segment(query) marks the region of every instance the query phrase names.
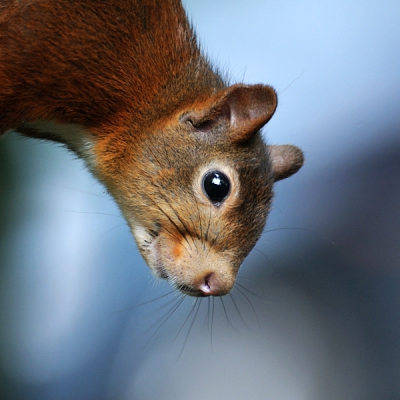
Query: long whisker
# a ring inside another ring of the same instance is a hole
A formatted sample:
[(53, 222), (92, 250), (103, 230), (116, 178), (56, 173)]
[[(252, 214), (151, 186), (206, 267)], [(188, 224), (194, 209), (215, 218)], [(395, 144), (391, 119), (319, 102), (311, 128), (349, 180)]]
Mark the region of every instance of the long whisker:
[[(178, 361), (182, 355), (185, 348), (190, 334), (192, 330), (193, 326), (198, 314), (201, 302), (201, 299), (196, 299), (196, 301), (194, 307), (196, 307), (196, 310), (191, 323), (185, 339), (182, 349), (178, 357)], [(197, 303), (197, 308), (196, 306)]]
[[(182, 225), (184, 229), (189, 235), (191, 237), (189, 229), (187, 227), (183, 221), (180, 217), (179, 213), (173, 208), (169, 200), (164, 196), (161, 194), (164, 200), (168, 205), (174, 213)], [(165, 157), (170, 167), (172, 165), (171, 164), (167, 150), (168, 146), (167, 147), (166, 139), (164, 134), (161, 134), (161, 137), (164, 143), (164, 144), (163, 148)], [(186, 235), (182, 235), (183, 234), (179, 231), (185, 240), (188, 244), (190, 248), (192, 248), (191, 247), (186, 237)], [(194, 245), (194, 241), (192, 238), (193, 243)]]
[(218, 232), (213, 239), (211, 243), (211, 247), (214, 246), (218, 239), (221, 233), (221, 231), (218, 231)]
[(205, 236), (205, 240), (208, 241), (209, 234), (210, 230), (211, 222), (211, 216), (212, 210), (211, 212), (211, 207), (208, 209), (210, 210), (208, 218), (208, 222)]
[(210, 313), (211, 299), (209, 296), (207, 299), (207, 327), (209, 331), (210, 329)]
[(108, 213), (99, 212), (87, 211), (66, 210), (65, 210), (66, 213), (81, 214), (98, 215), (109, 216), (121, 219), (122, 218), (121, 215)]
[[(141, 307), (145, 305), (153, 303), (166, 297), (172, 294), (173, 293), (175, 293), (175, 290), (172, 290), (167, 293), (153, 299), (128, 307), (124, 308), (114, 312), (113, 314), (119, 313), (132, 310), (136, 308)], [(175, 299), (172, 300), (175, 301)]]
[(200, 213), (199, 204), (198, 200), (195, 197), (194, 199), (196, 206), (198, 219), (199, 223), (200, 237), (200, 242), (202, 245), (204, 251), (206, 249), (206, 245), (204, 235), (202, 222), (202, 218)]
[(150, 332), (155, 327), (160, 323), (160, 321), (164, 319), (166, 315), (168, 315), (182, 299), (176, 300), (178, 299), (174, 298), (173, 299), (162, 305), (152, 312), (147, 314), (147, 316), (150, 316), (169, 306), (173, 304), (166, 312), (166, 313), (161, 316), (154, 322), (144, 331), (142, 335), (144, 335)]
[[(185, 236), (181, 229), (178, 226), (172, 219), (158, 204), (158, 203), (153, 200), (150, 196), (146, 196), (154, 205), (163, 215), (167, 217), (167, 218), (176, 229), (178, 231), (182, 238), (185, 238)], [(172, 232), (166, 228), (164, 227), (165, 230), (173, 237), (178, 241), (179, 241), (179, 238)]]
[[(161, 195), (164, 200), (174, 213), (182, 225), (183, 226), (183, 230), (177, 225), (164, 209), (161, 208), (157, 202), (153, 200), (150, 196), (146, 196), (167, 218), (176, 229), (184, 240), (187, 242), (190, 248), (190, 244), (187, 239), (185, 233), (189, 233), (189, 232), (179, 215), (176, 211), (172, 206), (168, 199), (160, 191), (159, 195)], [(160, 166), (162, 166), (162, 164), (153, 150), (149, 145), (146, 145), (148, 150), (150, 153)], [(167, 232), (178, 241), (180, 240), (173, 233), (169, 231), (164, 227)], [(164, 149), (166, 158), (169, 163), (168, 154), (166, 153), (166, 149)], [(165, 142), (164, 135), (162, 137)], [(153, 181), (153, 185), (155, 185)], [(148, 177), (151, 178), (151, 176)]]
[(245, 293), (245, 292), (240, 289), (241, 285), (237, 285), (236, 289), (247, 301), (252, 309), (254, 313), (259, 327), (260, 327), (260, 323), (257, 312), (256, 311), (254, 306)]
[(293, 230), (296, 231), (301, 231), (314, 234), (320, 239), (322, 238), (330, 243), (330, 244), (335, 245), (336, 243), (331, 239), (329, 237), (322, 233), (322, 234), (312, 230), (306, 228), (296, 227), (282, 227), (284, 228), (265, 229), (262, 234), (279, 231)]
[[(163, 319), (159, 326), (156, 330), (151, 336), (144, 348), (142, 352), (143, 354), (147, 348), (148, 347), (155, 336), (159, 331), (165, 323), (174, 313), (181, 305), (185, 299), (185, 297), (182, 297), (182, 298), (178, 300), (177, 304), (173, 306), (167, 314)], [(157, 323), (158, 324), (160, 320), (158, 320)], [(152, 328), (154, 325), (153, 323)], [(148, 330), (145, 331), (148, 332)]]
[(210, 246), (208, 246), (208, 250), (206, 256), (205, 254), (206, 258), (209, 254), (211, 250), (217, 241), (221, 233), (221, 231), (218, 231), (214, 238), (212, 240)]
[[(205, 243), (208, 242), (209, 238), (210, 229), (211, 223), (211, 215), (212, 213), (211, 208), (209, 208), (210, 212), (209, 213), (208, 219), (208, 223), (205, 236), (204, 247), (205, 245)], [(205, 256), (206, 257), (208, 256), (212, 247), (213, 246), (208, 246), (207, 253)], [(213, 244), (215, 243), (214, 241)]]
[[(259, 295), (253, 291), (252, 291), (243, 285), (236, 281), (236, 285), (240, 287), (240, 288), (254, 296), (263, 300), (267, 300), (267, 298)], [(243, 277), (237, 277), (237, 281), (239, 279), (247, 280), (258, 285), (261, 290), (265, 293), (261, 285), (260, 285), (253, 281)]]
[(149, 317), (168, 307), (169, 305), (174, 304), (178, 301), (180, 301), (175, 298), (172, 298), (172, 299), (165, 303), (160, 306), (154, 310), (150, 312), (147, 313), (147, 317)]
[(262, 255), (268, 262), (272, 268), (276, 270), (277, 268), (277, 267), (271, 259), (263, 252), (257, 247), (257, 246), (253, 248), (254, 250), (255, 251)]
[[(271, 241), (264, 241), (264, 243), (267, 243), (277, 245), (291, 252), (295, 258), (301, 262), (305, 262), (305, 259), (301, 253), (297, 249), (290, 246), (286, 245), (285, 244)], [(256, 251), (264, 257), (268, 262), (274, 271), (278, 273), (279, 269), (276, 264), (276, 263), (271, 260), (260, 248), (256, 247), (253, 249)]]
[[(163, 164), (158, 157), (153, 148), (149, 143), (145, 141), (145, 142), (142, 144), (146, 146), (146, 149), (149, 154), (154, 158), (160, 167), (164, 166), (163, 165)], [(169, 161), (167, 157), (166, 156), (167, 161)], [(164, 149), (166, 152), (165, 146)]]
[(173, 341), (175, 341), (179, 335), (190, 317), (194, 311), (195, 308), (199, 299), (197, 298), (196, 297), (194, 304), (192, 306), (191, 310), (185, 319), (177, 333)]
[(228, 315), (225, 304), (222, 297), (220, 297), (220, 299), (224, 312), (226, 319), (230, 326), (231, 326), (233, 330), (237, 331), (237, 330), (232, 323), (229, 317), (228, 316)]
[(298, 80), (301, 78), (302, 78), (303, 74), (304, 74), (305, 70), (303, 70), (300, 75), (292, 80), (290, 84), (286, 86), (287, 87), (280, 91), (279, 90), (278, 96), (280, 96), (282, 94), (288, 89)]
[[(186, 235), (181, 232), (181, 230), (179, 230), (182, 236), (188, 244), (190, 249), (192, 248), (187, 238), (187, 236), (191, 237), (192, 239), (193, 245), (194, 243), (194, 242), (189, 230), (177, 211), (175, 209), (171, 204), (167, 198), (162, 194), (161, 195), (164, 200), (168, 205), (175, 215), (181, 224), (183, 228), (183, 229), (188, 235)], [(178, 229), (177, 225), (174, 222), (175, 227)], [(170, 221), (172, 222), (171, 218)]]
[(242, 315), (234, 298), (232, 294), (230, 292), (229, 296), (231, 299), (234, 305), (234, 307), (235, 307), (240, 318), (246, 327), (251, 331), (250, 327), (248, 325), (245, 321)]
[(211, 297), (212, 310), (211, 317), (211, 321), (210, 338), (211, 349), (213, 352), (213, 327), (214, 321), (215, 305), (215, 301), (214, 297)]

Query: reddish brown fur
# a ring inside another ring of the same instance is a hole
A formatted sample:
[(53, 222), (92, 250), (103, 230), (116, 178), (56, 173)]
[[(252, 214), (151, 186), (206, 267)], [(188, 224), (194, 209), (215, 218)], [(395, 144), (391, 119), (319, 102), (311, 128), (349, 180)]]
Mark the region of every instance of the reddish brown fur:
[[(193, 103), (206, 98), (216, 90), (223, 87), (222, 81), (211, 70), (200, 54), (179, 0), (154, 0), (138, 1), (113, 0), (111, 7), (108, 2), (67, 0), (59, 1), (34, 0), (27, 1), (3, 1), (1, 6), (4, 10), (0, 18), (1, 45), (0, 50), (0, 79), (1, 83), (0, 104), (0, 132), (19, 127), (22, 121), (43, 119), (69, 123), (73, 122), (96, 128), (108, 125), (114, 130), (115, 125), (123, 126), (137, 134), (141, 134), (144, 126), (158, 120), (160, 115), (167, 117), (181, 104)], [(198, 79), (192, 79), (193, 71), (199, 71)]]

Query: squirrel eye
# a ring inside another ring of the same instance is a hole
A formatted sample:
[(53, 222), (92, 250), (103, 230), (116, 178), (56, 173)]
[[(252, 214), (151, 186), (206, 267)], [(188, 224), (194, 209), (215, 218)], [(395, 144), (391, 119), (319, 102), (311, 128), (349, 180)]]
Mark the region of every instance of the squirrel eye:
[(214, 205), (220, 205), (222, 202), (228, 195), (230, 191), (230, 186), (231, 186), (229, 178), (223, 173), (219, 171), (209, 171), (203, 178), (203, 188), (204, 192), (210, 200)]

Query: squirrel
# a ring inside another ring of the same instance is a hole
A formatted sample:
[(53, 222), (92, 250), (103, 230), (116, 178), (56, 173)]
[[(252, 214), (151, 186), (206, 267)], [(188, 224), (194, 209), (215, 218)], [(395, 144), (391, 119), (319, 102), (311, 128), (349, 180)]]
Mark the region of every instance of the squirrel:
[(61, 143), (83, 160), (88, 168), (114, 198), (128, 224), (143, 257), (155, 276), (167, 280), (183, 294), (197, 297), (226, 295), (232, 289), (240, 266), (263, 232), (273, 195), (273, 183), (296, 173), (303, 164), (303, 152), (293, 145), (266, 145), (259, 130), (272, 118), (277, 106), (277, 95), (272, 87), (265, 85), (229, 84), (201, 51), (197, 39), (180, 0), (110, 0), (103, 2), (91, 0), (2, 0), (0, 7), (0, 135), (11, 130), (32, 138), (44, 139)]

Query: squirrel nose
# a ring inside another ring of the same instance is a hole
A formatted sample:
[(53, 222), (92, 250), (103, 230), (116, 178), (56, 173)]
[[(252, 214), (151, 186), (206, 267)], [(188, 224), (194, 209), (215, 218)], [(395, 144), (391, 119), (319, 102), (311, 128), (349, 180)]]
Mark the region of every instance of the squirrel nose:
[(199, 290), (201, 291), (203, 295), (208, 296), (221, 296), (227, 294), (231, 289), (233, 285), (234, 281), (231, 283), (223, 282), (214, 271), (206, 275), (203, 279), (199, 286)]

